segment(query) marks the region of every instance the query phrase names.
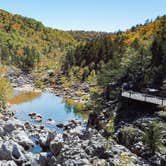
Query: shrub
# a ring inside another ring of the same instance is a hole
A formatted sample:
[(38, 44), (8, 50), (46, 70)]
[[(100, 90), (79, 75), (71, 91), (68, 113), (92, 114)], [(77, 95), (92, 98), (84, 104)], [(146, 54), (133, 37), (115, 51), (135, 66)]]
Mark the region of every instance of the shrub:
[(107, 132), (108, 132), (113, 136), (115, 130), (114, 129), (114, 117), (110, 119), (106, 126), (106, 128)]
[(90, 74), (87, 79), (87, 81), (89, 84), (96, 85), (97, 83), (97, 78), (95, 70), (92, 70)]
[(39, 80), (36, 80), (35, 82), (35, 86), (39, 87), (40, 88), (44, 88), (45, 86), (43, 82)]
[(118, 143), (123, 145), (130, 149), (132, 146), (133, 145), (138, 142), (141, 141), (142, 141), (144, 133), (140, 130), (137, 128), (132, 127), (134, 126), (127, 126), (123, 128), (118, 133), (116, 138)]

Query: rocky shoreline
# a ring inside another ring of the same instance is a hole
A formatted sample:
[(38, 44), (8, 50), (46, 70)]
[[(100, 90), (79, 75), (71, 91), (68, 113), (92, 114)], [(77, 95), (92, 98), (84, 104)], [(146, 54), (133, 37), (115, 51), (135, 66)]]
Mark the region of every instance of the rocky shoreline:
[(85, 103), (87, 101), (81, 97), (83, 96), (80, 96), (75, 93), (80, 91), (84, 92), (84, 96), (89, 96), (89, 84), (85, 83), (82, 84), (77, 86), (78, 85), (73, 86), (70, 88), (65, 88), (60, 85), (57, 85), (53, 87), (50, 87), (49, 85), (45, 88), (42, 89), (35, 86), (34, 79), (34, 75), (32, 74), (28, 74), (24, 73), (19, 70), (13, 69), (15, 70), (9, 70), (5, 76), (6, 77), (9, 79), (14, 89), (15, 93), (14, 95), (18, 95), (20, 93), (36, 92), (40, 92), (44, 91), (53, 93), (58, 96), (60, 96), (64, 98), (73, 98), (71, 99), (77, 102)]

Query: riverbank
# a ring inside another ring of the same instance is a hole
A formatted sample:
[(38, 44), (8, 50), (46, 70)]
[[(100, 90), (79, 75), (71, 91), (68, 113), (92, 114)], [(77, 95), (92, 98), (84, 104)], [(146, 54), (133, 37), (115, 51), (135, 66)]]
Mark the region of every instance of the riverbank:
[(10, 81), (14, 89), (14, 95), (17, 95), (21, 93), (36, 92), (49, 92), (53, 93), (58, 96), (60, 96), (64, 98), (69, 98), (73, 100), (74, 102), (78, 102), (83, 104), (86, 103), (89, 97), (90, 93), (90, 88), (89, 84), (85, 83), (84, 83), (69, 87), (64, 87), (61, 85), (57, 85), (51, 86), (48, 84), (46, 84), (46, 86), (41, 88), (36, 86), (35, 79), (35, 74), (31, 73), (30, 74), (24, 73), (20, 71), (10, 69), (6, 74), (6, 76)]
[(22, 93), (35, 92), (42, 92), (42, 90), (33, 86), (34, 85), (29, 84), (25, 84), (19, 87), (14, 87), (14, 91)]

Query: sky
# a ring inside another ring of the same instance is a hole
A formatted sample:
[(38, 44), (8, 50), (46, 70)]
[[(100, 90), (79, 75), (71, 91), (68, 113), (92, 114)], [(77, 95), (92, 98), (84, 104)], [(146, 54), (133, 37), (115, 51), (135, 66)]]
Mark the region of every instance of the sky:
[(0, 9), (6, 10), (14, 14), (18, 14), (35, 19), (42, 22), (45, 25), (50, 27), (59, 29), (64, 30), (72, 30), (101, 31), (112, 32), (120, 30), (125, 30), (136, 24), (143, 23), (148, 19), (154, 19), (158, 16), (166, 14), (166, 0), (0, 0)]

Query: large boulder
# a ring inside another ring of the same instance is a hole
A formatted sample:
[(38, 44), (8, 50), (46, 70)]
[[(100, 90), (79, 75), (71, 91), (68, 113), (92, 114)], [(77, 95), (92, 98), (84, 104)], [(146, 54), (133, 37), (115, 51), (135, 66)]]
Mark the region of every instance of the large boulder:
[(54, 132), (48, 132), (47, 138), (47, 142), (48, 144), (56, 137), (56, 133)]
[(44, 149), (48, 149), (50, 145), (50, 142), (56, 137), (56, 133), (54, 132), (50, 132), (50, 131), (46, 133), (43, 133), (39, 134), (39, 142), (40, 146)]
[(18, 161), (23, 162), (25, 161), (25, 157), (24, 156), (22, 147), (16, 143), (10, 140), (11, 141), (7, 141), (1, 144), (0, 149), (0, 160), (14, 160)]
[(106, 153), (106, 145), (107, 143), (105, 139), (99, 134), (92, 136), (90, 140), (89, 141), (88, 145), (85, 149), (86, 153), (89, 155), (93, 157), (94, 156), (96, 156), (100, 158), (108, 158), (107, 154)]
[(48, 149), (49, 146), (47, 142), (47, 135), (43, 133), (39, 134), (38, 138), (39, 136), (38, 142), (40, 146), (44, 149)]
[(118, 143), (123, 145), (131, 149), (132, 146), (137, 143), (141, 141), (142, 141), (144, 133), (139, 129), (137, 128), (135, 128), (131, 126), (127, 126), (121, 129), (117, 132), (117, 141)]
[(4, 124), (3, 128), (5, 132), (6, 133), (10, 133), (14, 130), (16, 130), (16, 128), (15, 124), (12, 120), (9, 120)]
[[(31, 152), (25, 153), (25, 157), (27, 159), (28, 162), (27, 163), (25, 163), (25, 166), (27, 166), (27, 165), (31, 165), (31, 166), (39, 166), (39, 154), (34, 154), (34, 153), (31, 153)], [(30, 164), (28, 164), (29, 162)], [(26, 165), (27, 164), (27, 165)]]
[(55, 139), (51, 141), (50, 144), (50, 151), (56, 156), (58, 156), (60, 153), (63, 146), (63, 139), (61, 134), (56, 134), (58, 135), (54, 138)]
[(24, 147), (25, 150), (27, 150), (34, 146), (34, 144), (32, 140), (28, 137), (27, 133), (26, 133), (23, 131), (17, 130), (13, 132), (13, 139), (17, 142), (19, 142), (17, 143)]
[(41, 153), (40, 152), (39, 161), (40, 166), (48, 166), (48, 162), (47, 153), (45, 152)]
[(89, 161), (88, 159), (76, 159), (78, 160), (73, 159), (70, 159), (66, 160), (64, 164), (67, 165), (72, 165), (70, 166), (74, 165), (73, 166), (77, 165), (80, 166), (85, 166), (83, 165), (87, 166), (91, 166), (92, 165)]
[(57, 164), (57, 159), (51, 154), (53, 153), (47, 152), (42, 152), (41, 154), (40, 152), (39, 161), (40, 166), (56, 166)]
[(5, 131), (4, 131), (3, 127), (0, 126), (0, 137), (4, 136), (5, 135)]
[(0, 161), (0, 166), (17, 166), (17, 165), (14, 161), (10, 160), (12, 161), (8, 161), (2, 160), (4, 161)]

